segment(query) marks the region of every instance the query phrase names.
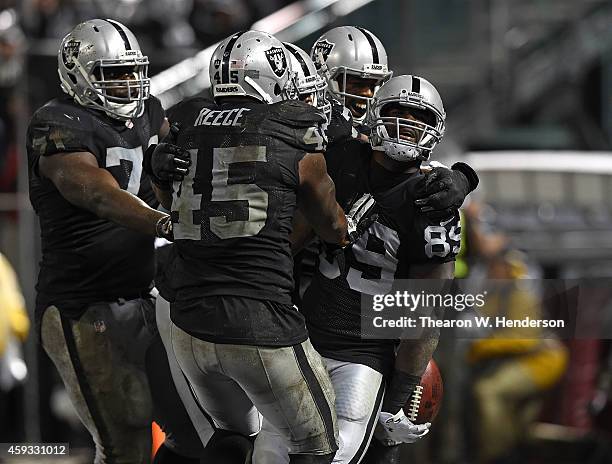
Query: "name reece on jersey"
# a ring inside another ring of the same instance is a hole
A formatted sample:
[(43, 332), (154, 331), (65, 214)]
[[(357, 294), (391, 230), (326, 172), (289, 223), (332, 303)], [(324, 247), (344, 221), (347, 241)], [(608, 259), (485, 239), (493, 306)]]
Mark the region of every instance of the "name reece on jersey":
[(203, 108), (200, 112), (195, 121), (194, 126), (206, 125), (215, 126), (239, 126), (241, 122), (240, 119), (246, 111), (251, 111), (247, 108), (236, 108), (228, 110), (212, 110), (208, 108)]

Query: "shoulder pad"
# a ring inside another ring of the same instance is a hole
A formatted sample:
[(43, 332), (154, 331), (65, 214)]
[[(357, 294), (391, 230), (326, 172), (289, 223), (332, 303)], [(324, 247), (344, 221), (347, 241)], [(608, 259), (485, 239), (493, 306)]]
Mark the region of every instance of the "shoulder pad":
[(154, 95), (150, 95), (147, 101), (151, 107), (162, 107), (161, 101), (156, 97)]
[(189, 98), (182, 101), (168, 109), (167, 114), (170, 123), (174, 122), (185, 121), (189, 116), (197, 111), (198, 113), (203, 107), (211, 108), (219, 106), (212, 101), (201, 96), (197, 96), (195, 97)]
[(149, 109), (149, 113), (165, 114), (165, 111), (162, 105), (160, 100), (156, 97), (152, 95), (150, 95), (148, 99), (146, 101), (146, 105), (147, 105)]
[(91, 113), (81, 106), (58, 99), (54, 99), (36, 111), (31, 120), (28, 129), (28, 143), (33, 152), (39, 156), (50, 155), (55, 153), (75, 151), (88, 151), (98, 156), (99, 149), (95, 141), (95, 132), (98, 125)]
[(261, 117), (254, 121), (255, 128), (263, 134), (281, 140), (300, 151), (311, 152), (324, 152), (327, 144), (327, 139), (322, 125), (326, 120), (324, 114), (315, 108), (303, 102), (295, 101), (284, 101), (270, 105), (261, 105)]
[(283, 101), (270, 105), (270, 116), (275, 119), (277, 119), (286, 124), (299, 127), (307, 127), (315, 125), (323, 124), (327, 121), (325, 115), (318, 109), (304, 102), (295, 100), (291, 100), (287, 101)]
[(37, 110), (32, 117), (30, 124), (48, 124), (71, 127), (78, 129), (90, 129), (93, 125), (93, 115), (85, 108), (69, 100), (56, 98), (48, 102)]
[(148, 115), (149, 119), (150, 126), (152, 131), (158, 134), (162, 126), (166, 115), (164, 110), (159, 99), (151, 95), (146, 102), (146, 108), (147, 106), (146, 114)]

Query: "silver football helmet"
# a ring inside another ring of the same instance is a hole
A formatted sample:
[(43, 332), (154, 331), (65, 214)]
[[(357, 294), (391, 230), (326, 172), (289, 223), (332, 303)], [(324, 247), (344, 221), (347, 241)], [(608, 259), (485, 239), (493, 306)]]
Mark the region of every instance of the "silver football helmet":
[(213, 53), (210, 63), (209, 72), (214, 98), (233, 96), (248, 96), (268, 104), (295, 98), (296, 94), (289, 55), (283, 44), (273, 36), (264, 32), (250, 30), (238, 32), (222, 41)]
[(80, 105), (101, 110), (115, 119), (127, 120), (139, 117), (143, 114), (145, 100), (149, 97), (150, 81), (148, 77), (148, 58), (142, 54), (138, 41), (132, 32), (119, 22), (108, 19), (94, 19), (79, 24), (63, 38), (58, 53), (58, 71), (62, 90), (75, 99)]
[(372, 102), (366, 123), (372, 130), (370, 137), (370, 142), (373, 148), (384, 151), (387, 156), (398, 161), (427, 160), (435, 146), (440, 142), (445, 130), (445, 113), (441, 97), (435, 87), (424, 78), (410, 75), (401, 75), (393, 78), (383, 84), (378, 90)]
[(355, 76), (362, 79), (373, 79), (375, 83), (372, 93), (376, 91), (377, 87), (393, 75), (388, 69), (388, 62), (386, 50), (379, 39), (369, 31), (361, 27), (341, 26), (329, 30), (316, 41), (311, 50), (311, 56), (318, 70), (328, 80), (328, 91), (344, 105), (347, 106), (347, 97), (353, 100), (350, 108), (353, 114), (353, 122), (358, 123), (363, 123), (371, 97), (356, 94), (347, 91), (347, 76)]
[(312, 105), (323, 111), (329, 121), (331, 113), (331, 104), (326, 98), (327, 83), (325, 79), (317, 73), (316, 67), (308, 54), (302, 49), (291, 43), (285, 42), (283, 43), (289, 53), (292, 71), (294, 74), (294, 84), (298, 99), (303, 99), (311, 95), (313, 96)]

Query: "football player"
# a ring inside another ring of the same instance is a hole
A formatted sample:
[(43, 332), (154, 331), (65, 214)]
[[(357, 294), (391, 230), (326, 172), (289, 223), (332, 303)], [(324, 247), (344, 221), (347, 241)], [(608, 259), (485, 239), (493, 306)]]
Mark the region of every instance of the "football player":
[[(168, 124), (159, 100), (149, 95), (148, 61), (131, 31), (117, 21), (94, 19), (78, 25), (62, 40), (58, 55), (58, 69), (62, 89), (67, 95), (52, 100), (36, 111), (29, 125), (27, 137), (30, 200), (41, 222), (42, 256), (37, 287), (36, 317), (43, 347), (57, 368), (81, 420), (93, 438), (96, 449), (95, 463), (116, 462), (146, 463), (150, 461), (153, 406), (146, 366), (154, 365), (158, 376), (167, 384), (167, 363), (160, 359), (150, 287), (153, 274), (153, 241), (155, 236), (171, 238), (169, 216), (154, 209), (156, 203), (149, 176), (143, 173), (143, 152), (168, 132)], [(196, 434), (175, 436), (174, 443), (169, 432), (164, 454), (173, 462), (193, 462), (182, 458), (191, 454), (195, 458), (202, 446)], [(177, 177), (188, 164), (161, 150), (152, 150), (149, 165), (156, 165), (159, 178)], [(175, 392), (166, 389), (158, 397), (169, 403), (161, 406), (178, 413), (182, 406)], [(188, 450), (181, 456), (170, 450)]]
[[(386, 51), (379, 39), (367, 29), (350, 26), (341, 26), (329, 30), (316, 41), (311, 50), (311, 57), (319, 71), (328, 83), (327, 97), (331, 107), (330, 121), (326, 128), (328, 143), (325, 155), (329, 174), (336, 186), (336, 198), (347, 212), (348, 206), (368, 188), (360, 180), (364, 177), (358, 172), (361, 167), (355, 160), (367, 139), (368, 129), (363, 126), (365, 113), (375, 92), (381, 84), (390, 78)], [(477, 175), (468, 165), (454, 165), (452, 170), (440, 166), (423, 170), (429, 179), (424, 188), (414, 200), (419, 209), (433, 218), (445, 217), (461, 205), (465, 197), (477, 185)], [(296, 288), (294, 299), (298, 305), (312, 277), (316, 265), (317, 245), (316, 240), (295, 256), (295, 270)], [(299, 224), (294, 233), (297, 249), (310, 238), (304, 229), (301, 234)]]
[[(384, 294), (391, 289), (396, 279), (420, 278), (447, 279), (453, 276), (453, 260), (459, 248), (459, 217), (456, 210), (441, 220), (432, 219), (420, 211), (412, 201), (423, 189), (427, 178), (420, 170), (421, 162), (426, 160), (444, 133), (445, 114), (440, 96), (434, 87), (424, 79), (412, 76), (400, 76), (383, 83), (373, 100), (368, 121), (373, 127), (369, 145), (361, 145), (361, 151), (354, 153), (354, 162), (367, 191), (351, 205), (349, 216), (357, 226), (366, 229), (356, 241), (331, 258), (323, 253), (311, 285), (306, 291), (300, 310), (305, 316), (313, 346), (322, 356), (335, 389), (339, 431), (339, 448), (333, 462), (356, 463), (364, 458), (378, 419), (380, 423), (377, 435), (380, 442), (369, 451), (369, 462), (394, 462), (398, 457), (398, 443), (416, 441), (428, 432), (429, 424), (414, 425), (406, 418), (401, 409), (418, 383), (437, 344), (437, 331), (425, 332), (419, 340), (404, 340), (399, 346), (396, 340), (366, 339), (362, 334), (361, 294)], [(255, 458), (274, 456), (275, 462), (286, 462), (275, 431), (265, 428), (256, 442)]]
[(326, 66), (322, 71), (328, 83), (328, 93), (339, 103), (350, 111), (353, 123), (358, 127), (362, 127), (372, 98), (380, 85), (391, 77), (393, 73), (388, 70), (387, 53), (382, 43), (374, 34), (362, 27), (340, 26), (331, 29), (321, 36), (312, 47), (311, 58), (319, 67)]
[[(360, 176), (356, 171), (360, 167), (355, 161), (355, 153), (359, 153), (359, 141), (367, 142), (368, 128), (363, 124), (372, 99), (380, 85), (390, 78), (392, 73), (388, 68), (388, 60), (386, 51), (382, 43), (373, 33), (362, 27), (340, 26), (331, 29), (318, 38), (311, 50), (311, 56), (321, 75), (325, 77), (328, 83), (328, 94), (332, 107), (331, 121), (326, 131), (329, 141), (326, 153), (326, 159), (330, 175), (336, 184), (338, 200), (343, 207), (354, 201), (356, 196), (364, 191), (364, 186), (357, 183)], [(445, 217), (460, 206), (468, 193), (475, 188), (474, 181), (476, 174), (469, 166), (463, 164), (454, 166), (452, 170), (439, 166), (426, 172), (429, 178), (425, 189), (414, 200), (417, 207), (432, 218)]]
[(183, 181), (174, 183), (172, 192), (161, 190), (157, 192), (164, 206), (171, 209), (175, 242), (162, 293), (171, 298), (172, 348), (202, 407), (212, 416), (219, 428), (252, 436), (260, 430), (259, 411), (289, 443), (290, 463), (330, 463), (337, 446), (333, 388), (318, 354), (309, 342), (303, 317), (291, 304), (292, 260), (288, 236), (297, 207), (324, 241), (346, 245), (346, 217), (335, 200), (333, 183), (327, 174), (323, 154), (325, 139), (320, 126), (327, 120), (320, 110), (304, 102), (291, 100), (296, 94), (290, 58), (283, 44), (270, 35), (256, 30), (236, 33), (221, 42), (211, 58), (210, 73), (215, 104), (197, 97), (179, 104), (174, 113), (181, 128), (176, 142), (189, 150), (193, 165)]

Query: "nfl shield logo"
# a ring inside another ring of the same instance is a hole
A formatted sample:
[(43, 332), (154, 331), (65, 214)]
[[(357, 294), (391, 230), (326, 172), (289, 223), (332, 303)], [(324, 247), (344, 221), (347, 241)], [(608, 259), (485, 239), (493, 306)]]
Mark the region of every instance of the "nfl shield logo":
[(287, 62), (285, 53), (282, 49), (277, 47), (273, 47), (265, 52), (266, 57), (272, 70), (278, 78), (282, 77), (287, 69)]
[(322, 54), (324, 62), (326, 61), (335, 44), (331, 43), (326, 40), (323, 40), (318, 42), (314, 45), (314, 49), (312, 58), (317, 68), (319, 68), (321, 64), (319, 61), (319, 54)]
[(72, 39), (64, 44), (62, 51), (62, 55), (63, 61), (67, 69), (72, 69), (75, 65), (73, 59), (78, 57), (80, 45), (80, 41), (72, 40)]

